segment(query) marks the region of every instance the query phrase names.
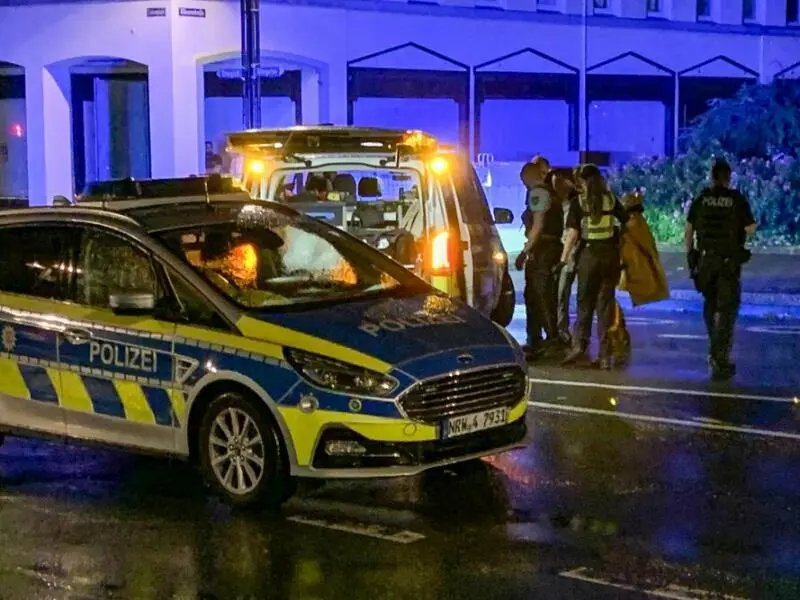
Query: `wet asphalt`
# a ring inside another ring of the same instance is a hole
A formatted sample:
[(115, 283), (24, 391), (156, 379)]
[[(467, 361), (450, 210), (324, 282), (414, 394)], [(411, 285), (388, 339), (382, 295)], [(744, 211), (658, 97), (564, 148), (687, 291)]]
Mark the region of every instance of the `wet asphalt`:
[[(0, 449), (0, 600), (125, 598), (138, 599), (450, 599), (763, 598), (800, 599), (800, 406), (794, 399), (800, 392), (800, 321), (742, 320), (737, 333), (737, 378), (726, 384), (709, 383), (705, 365), (706, 346), (698, 314), (628, 314), (635, 350), (633, 363), (624, 373), (559, 367), (547, 362), (530, 366), (535, 385), (528, 420), (531, 431), (528, 446), (515, 452), (413, 478), (382, 481), (306, 483), (280, 514), (234, 512), (207, 495), (195, 472), (185, 464), (92, 448), (66, 447), (38, 441), (10, 439)], [(515, 321), (509, 330), (520, 336), (523, 322)]]

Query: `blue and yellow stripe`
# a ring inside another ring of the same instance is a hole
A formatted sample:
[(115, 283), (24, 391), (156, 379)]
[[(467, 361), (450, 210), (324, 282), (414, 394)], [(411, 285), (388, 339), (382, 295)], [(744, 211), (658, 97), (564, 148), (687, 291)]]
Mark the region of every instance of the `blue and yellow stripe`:
[(0, 361), (0, 391), (11, 396), (47, 403), (55, 404), (72, 411), (114, 417), (141, 424), (179, 427), (186, 409), (186, 400), (183, 391), (143, 384), (124, 379), (111, 379), (62, 370), (39, 364), (31, 364), (4, 357)]

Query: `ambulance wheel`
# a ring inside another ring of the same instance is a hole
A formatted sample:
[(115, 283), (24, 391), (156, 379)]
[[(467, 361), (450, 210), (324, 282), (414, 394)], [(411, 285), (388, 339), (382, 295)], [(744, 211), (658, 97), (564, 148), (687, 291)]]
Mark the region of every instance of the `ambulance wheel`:
[(277, 508), (291, 496), (292, 489), (283, 448), (277, 429), (266, 407), (236, 392), (226, 392), (214, 399), (203, 416), (198, 435), (198, 448), (201, 469), (208, 483), (216, 493), (233, 506)]
[(507, 327), (513, 319), (514, 312), (516, 305), (516, 300), (514, 286), (510, 274), (506, 271), (503, 277), (500, 297), (497, 305), (493, 311), (491, 316), (492, 320), (503, 327)]

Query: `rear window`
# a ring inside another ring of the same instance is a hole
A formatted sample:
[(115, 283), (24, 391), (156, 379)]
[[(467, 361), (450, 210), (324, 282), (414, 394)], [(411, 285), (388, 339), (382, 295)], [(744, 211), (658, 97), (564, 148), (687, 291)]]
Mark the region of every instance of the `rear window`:
[(492, 223), (493, 219), (489, 209), (488, 202), (477, 174), (471, 164), (464, 159), (454, 160), (452, 174), (454, 186), (459, 199), (459, 204), (464, 219), (467, 224), (483, 224)]

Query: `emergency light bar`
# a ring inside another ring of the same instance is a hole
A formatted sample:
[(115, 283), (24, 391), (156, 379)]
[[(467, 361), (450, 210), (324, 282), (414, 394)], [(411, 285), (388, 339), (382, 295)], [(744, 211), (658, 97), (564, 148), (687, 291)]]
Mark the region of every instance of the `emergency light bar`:
[(437, 138), (424, 132), (371, 128), (327, 126), (305, 127), (300, 126), (292, 128), (252, 130), (226, 134), (228, 151), (250, 151), (255, 153), (276, 154), (288, 156), (296, 155), (340, 153), (377, 154), (395, 153), (398, 147), (403, 147), (406, 151), (414, 154), (435, 152), (438, 146)]

